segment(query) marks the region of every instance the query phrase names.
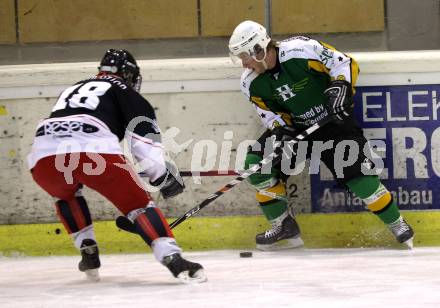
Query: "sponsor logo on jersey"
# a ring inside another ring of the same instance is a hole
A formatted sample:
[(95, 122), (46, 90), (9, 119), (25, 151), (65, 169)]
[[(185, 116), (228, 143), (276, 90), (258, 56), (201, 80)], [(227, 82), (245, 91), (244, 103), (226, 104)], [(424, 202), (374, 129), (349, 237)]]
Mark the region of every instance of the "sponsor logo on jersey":
[(119, 86), (120, 88), (124, 90), (127, 89), (127, 86), (121, 77), (116, 77), (112, 75), (100, 75), (89, 78), (92, 79), (96, 79), (105, 80), (110, 82), (115, 85)]
[(320, 55), (320, 59), (323, 64), (327, 66), (331, 65), (333, 61), (333, 56), (334, 52), (326, 47), (324, 46), (322, 51)]
[(328, 111), (324, 106), (323, 104), (319, 104), (321, 105), (314, 106), (305, 112), (299, 115), (295, 116), (293, 122), (297, 124), (297, 125), (310, 126), (318, 122), (328, 116)]
[(45, 135), (53, 135), (61, 137), (69, 137), (73, 133), (77, 132), (92, 133), (99, 131), (97, 127), (86, 123), (75, 121), (55, 121), (53, 122), (48, 122), (43, 125), (37, 129), (36, 136), (37, 137)]
[(278, 92), (277, 96), (282, 98), (283, 101), (285, 101), (295, 96), (296, 95), (292, 90), (287, 84), (285, 84), (280, 87), (276, 88), (277, 93)]
[(304, 52), (304, 49), (302, 48), (290, 48), (292, 49), (287, 49), (289, 50), (285, 51), (284, 50), (280, 52), (280, 56), (281, 58), (285, 57), (286, 51), (287, 53), (294, 52)]
[(296, 94), (304, 89), (308, 82), (308, 77), (307, 77), (302, 80), (294, 83), (291, 85), (285, 84), (275, 89), (278, 93), (274, 94), (274, 97), (276, 101), (280, 102), (284, 102), (295, 96), (296, 96)]

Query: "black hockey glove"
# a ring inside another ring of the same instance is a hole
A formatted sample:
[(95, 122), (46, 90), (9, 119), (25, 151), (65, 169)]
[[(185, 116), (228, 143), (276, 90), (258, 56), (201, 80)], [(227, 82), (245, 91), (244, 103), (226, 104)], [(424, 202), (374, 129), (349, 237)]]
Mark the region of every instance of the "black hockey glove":
[(293, 139), (297, 136), (299, 132), (295, 129), (293, 127), (287, 126), (277, 126), (279, 127), (275, 127), (272, 131), (272, 135), (275, 136), (276, 140), (279, 141), (284, 142), (289, 141)]
[(331, 81), (329, 87), (323, 93), (329, 98), (328, 102), (330, 111), (335, 114), (338, 119), (343, 121), (344, 117), (349, 117), (354, 107), (354, 103), (352, 97), (352, 87), (350, 83), (344, 80), (335, 80)]
[(299, 133), (297, 130), (292, 127), (288, 126), (278, 126), (272, 130), (272, 136), (275, 136), (276, 142), (280, 142), (279, 146), (275, 148), (275, 153), (280, 154), (282, 153), (284, 148), (288, 142), (294, 139)]
[(149, 183), (152, 185), (159, 188), (162, 195), (164, 199), (170, 198), (182, 193), (185, 187), (183, 180), (177, 168), (172, 164), (166, 161), (166, 172), (160, 177), (154, 181)]

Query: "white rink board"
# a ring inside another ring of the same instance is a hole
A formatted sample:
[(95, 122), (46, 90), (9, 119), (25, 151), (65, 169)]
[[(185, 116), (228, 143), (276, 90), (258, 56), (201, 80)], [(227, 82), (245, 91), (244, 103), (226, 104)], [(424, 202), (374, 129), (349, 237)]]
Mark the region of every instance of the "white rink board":
[[(196, 143), (205, 140), (212, 140), (217, 146), (217, 150), (206, 158), (206, 164), (212, 163), (212, 169), (220, 169), (220, 150), (228, 131), (233, 131), (232, 145), (235, 149), (242, 140), (257, 138), (264, 130), (253, 108), (239, 91), (239, 79), (242, 69), (232, 64), (228, 58), (205, 58), (198, 59), (150, 60), (140, 61), (143, 78), (142, 93), (157, 109), (158, 122), (164, 132), (176, 126), (180, 130), (175, 139), (179, 145), (190, 142), (186, 151), (171, 155), (181, 170), (189, 170), (199, 162), (193, 154)], [(56, 64), (0, 66), (0, 183), (0, 224), (19, 223), (40, 223), (57, 221), (51, 198), (33, 183), (26, 166), (26, 156), (29, 151), (38, 121), (48, 115), (60, 91), (81, 79), (87, 78), (96, 72), (97, 63), (65, 63)], [(358, 86), (433, 84), (440, 80), (440, 51), (425, 51), (409, 52), (392, 52), (351, 53), (358, 61), (361, 69)], [(243, 183), (217, 200), (216, 205), (204, 209), (199, 215), (254, 215), (260, 213), (254, 197), (254, 190), (248, 185)], [(217, 177), (203, 180), (203, 185), (197, 185), (190, 179), (186, 179), (187, 189), (185, 193), (161, 206), (167, 216), (178, 216), (226, 184), (231, 177)], [(112, 220), (117, 212), (105, 199), (90, 191), (85, 192), (94, 219)], [(297, 212), (310, 212), (310, 186), (308, 174), (304, 174), (290, 180), (297, 184)], [(236, 155), (233, 151), (228, 169), (237, 169)]]
[(185, 254), (189, 259), (203, 264), (209, 279), (207, 283), (196, 285), (180, 285), (165, 268), (155, 261), (152, 255), (102, 255), (101, 281), (97, 283), (88, 282), (76, 268), (79, 257), (36, 257), (0, 258), (0, 307), (5, 308), (30, 308), (87, 307), (91, 308), (106, 307), (186, 307), (190, 308), (207, 307), (243, 307), (358, 308), (413, 308), (417, 307), (436, 308), (440, 306), (439, 248), (419, 248), (412, 250), (342, 249), (296, 250), (273, 252), (254, 252), (253, 258), (238, 258), (239, 251), (214, 251)]

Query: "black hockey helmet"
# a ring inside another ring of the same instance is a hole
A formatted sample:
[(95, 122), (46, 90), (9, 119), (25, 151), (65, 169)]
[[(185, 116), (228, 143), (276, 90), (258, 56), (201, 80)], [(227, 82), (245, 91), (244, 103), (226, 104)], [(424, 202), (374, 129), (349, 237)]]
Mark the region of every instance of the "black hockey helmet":
[(142, 80), (142, 76), (140, 74), (140, 70), (134, 58), (127, 50), (121, 49), (108, 49), (104, 55), (100, 63), (99, 70), (101, 72), (108, 72), (119, 76), (125, 81), (127, 85), (139, 92)]

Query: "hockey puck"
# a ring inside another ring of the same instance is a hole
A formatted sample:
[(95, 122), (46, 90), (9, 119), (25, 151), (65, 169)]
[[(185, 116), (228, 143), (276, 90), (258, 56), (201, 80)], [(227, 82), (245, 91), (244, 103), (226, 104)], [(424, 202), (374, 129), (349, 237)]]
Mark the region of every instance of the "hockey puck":
[(240, 252), (240, 258), (248, 258), (252, 257), (252, 252)]

